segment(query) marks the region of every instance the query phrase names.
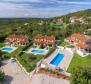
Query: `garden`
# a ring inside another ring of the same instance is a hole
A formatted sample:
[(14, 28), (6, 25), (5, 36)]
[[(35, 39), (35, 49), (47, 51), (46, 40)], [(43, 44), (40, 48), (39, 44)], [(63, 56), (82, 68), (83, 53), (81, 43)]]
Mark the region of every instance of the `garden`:
[(69, 45), (69, 43), (65, 41), (64, 40), (61, 44), (61, 46), (63, 46), (64, 47)]
[(0, 48), (4, 46), (5, 44), (2, 42), (0, 42)]
[(71, 62), (67, 71), (70, 73), (72, 73), (72, 72), (75, 67), (86, 67), (87, 66), (91, 68), (91, 55), (84, 57), (79, 56), (77, 53), (75, 53), (73, 58)]
[(26, 72), (30, 72), (35, 69), (37, 62), (39, 62), (42, 58), (44, 56), (30, 54), (26, 53), (24, 53), (20, 56), (17, 56), (17, 59), (22, 66), (28, 71)]
[[(18, 56), (17, 54), (17, 59), (22, 66), (28, 71), (26, 72), (31, 72), (32, 71), (36, 68), (36, 64), (43, 58), (48, 58), (46, 57), (50, 56), (51, 53), (54, 52), (55, 48), (50, 48), (50, 50), (45, 56), (43, 55), (36, 55), (24, 52), (21, 52)], [(33, 46), (32, 44), (31, 46), (29, 46), (24, 49), (23, 50), (23, 51), (27, 51), (29, 48)]]

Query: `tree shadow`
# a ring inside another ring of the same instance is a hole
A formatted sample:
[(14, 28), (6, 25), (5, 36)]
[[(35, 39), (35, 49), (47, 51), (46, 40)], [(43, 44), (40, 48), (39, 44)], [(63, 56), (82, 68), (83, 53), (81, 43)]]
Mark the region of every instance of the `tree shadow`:
[(5, 84), (11, 84), (11, 82), (13, 79), (13, 77), (6, 75), (5, 74), (4, 83)]
[(6, 58), (2, 59), (0, 67), (1, 66), (3, 66), (7, 64), (8, 63), (4, 61), (8, 61), (10, 59), (4, 59)]
[(1, 66), (5, 66), (7, 63), (2, 62), (1, 65)]
[(4, 58), (1, 60), (6, 61), (10, 59), (11, 58)]

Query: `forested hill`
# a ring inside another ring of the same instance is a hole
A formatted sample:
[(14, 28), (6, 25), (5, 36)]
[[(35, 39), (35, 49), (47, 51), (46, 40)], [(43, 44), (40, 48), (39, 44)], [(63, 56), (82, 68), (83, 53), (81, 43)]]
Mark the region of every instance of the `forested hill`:
[[(13, 33), (22, 34), (27, 35), (31, 40), (36, 34), (41, 33), (48, 35), (52, 35), (56, 36), (57, 39), (63, 39), (73, 33), (79, 32), (82, 33), (86, 32), (84, 33), (90, 35), (91, 35), (91, 31), (87, 31), (90, 30), (91, 26), (91, 10), (89, 9), (90, 10), (86, 10), (73, 13), (68, 14), (63, 16), (51, 18), (43, 18), (45, 19), (41, 18), (21, 18), (23, 19), (19, 18), (5, 19), (0, 19), (0, 35), (8, 36), (9, 35)], [(73, 20), (75, 21), (73, 22), (72, 22)], [(80, 19), (81, 17), (81, 21)], [(76, 22), (75, 20), (76, 19)]]
[(81, 16), (86, 17), (91, 16), (91, 9), (86, 10), (80, 11), (73, 13), (72, 13), (68, 15), (73, 15), (74, 14), (76, 16)]
[(81, 17), (79, 16), (87, 17), (91, 16), (91, 9), (87, 9), (89, 10), (84, 10), (72, 13), (67, 14), (67, 15), (56, 17), (54, 18), (58, 18), (66, 16), (76, 16)]
[(55, 20), (61, 18), (66, 22), (68, 22), (70, 17), (77, 16), (75, 17), (80, 17), (89, 18), (90, 17), (91, 19), (91, 9), (87, 9), (89, 10), (84, 10), (72, 13), (70, 13), (66, 15), (55, 17), (50, 19), (54, 20), (53, 19)]

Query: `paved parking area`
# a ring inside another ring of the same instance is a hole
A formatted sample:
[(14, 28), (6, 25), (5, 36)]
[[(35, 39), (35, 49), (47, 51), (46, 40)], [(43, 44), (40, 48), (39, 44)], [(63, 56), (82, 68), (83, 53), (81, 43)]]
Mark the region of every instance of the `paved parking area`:
[(19, 65), (15, 62), (11, 62), (10, 58), (9, 60), (7, 60), (3, 61), (3, 66), (0, 68), (3, 68), (3, 72), (4, 71), (6, 76), (5, 79), (5, 83), (3, 84), (31, 84), (31, 81), (28, 75), (23, 71), (22, 70)]
[(0, 68), (4, 68), (3, 69), (6, 75), (5, 79), (5, 83), (3, 84), (69, 84), (69, 81), (61, 79), (53, 78), (55, 77), (50, 77), (46, 75), (40, 74), (35, 74), (34, 77), (33, 75), (31, 80), (28, 75), (23, 71), (22, 70), (19, 65), (15, 62), (11, 62), (10, 58), (9, 60), (7, 60), (3, 61), (3, 66)]

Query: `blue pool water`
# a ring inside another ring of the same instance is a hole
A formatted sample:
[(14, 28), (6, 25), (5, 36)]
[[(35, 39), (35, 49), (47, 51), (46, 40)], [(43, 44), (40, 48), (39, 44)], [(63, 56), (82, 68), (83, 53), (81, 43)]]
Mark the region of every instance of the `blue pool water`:
[(44, 54), (45, 52), (45, 50), (35, 49), (30, 52), (32, 52), (38, 54)]
[(13, 49), (14, 48), (6, 47), (1, 49), (4, 51), (12, 51)]
[(60, 65), (59, 64), (62, 60), (64, 58), (64, 54), (62, 54), (58, 53), (50, 63), (51, 64), (56, 66)]

